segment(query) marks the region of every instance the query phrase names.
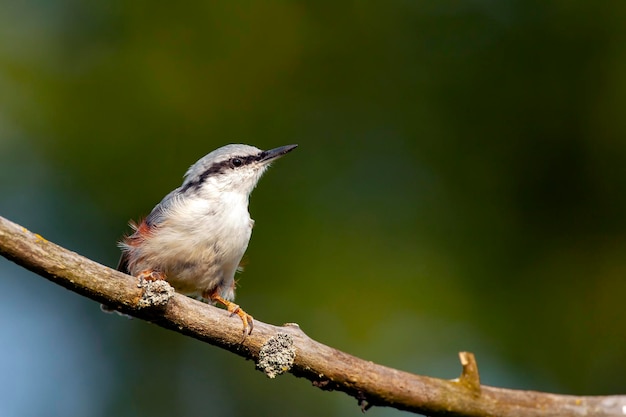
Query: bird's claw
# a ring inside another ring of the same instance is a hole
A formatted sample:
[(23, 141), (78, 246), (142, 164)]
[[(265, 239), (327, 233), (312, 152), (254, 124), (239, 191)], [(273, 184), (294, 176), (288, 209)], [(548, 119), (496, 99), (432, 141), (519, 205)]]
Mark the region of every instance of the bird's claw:
[(157, 271), (152, 270), (148, 269), (150, 270), (145, 270), (140, 272), (137, 276), (137, 278), (142, 279), (149, 281), (166, 280), (166, 277), (164, 273)]
[(239, 316), (242, 321), (243, 325), (243, 338), (241, 343), (252, 333), (254, 326), (254, 321), (252, 316), (248, 314), (242, 309), (238, 305), (231, 302), (231, 303), (227, 304), (227, 309), (231, 314), (231, 316), (235, 315)]
[(254, 321), (252, 316), (248, 314), (236, 304), (223, 298), (217, 294), (213, 293), (208, 296), (209, 299), (216, 301), (222, 304), (226, 307), (227, 311), (231, 313), (231, 316), (235, 315), (239, 316), (242, 321), (243, 325), (243, 338), (240, 343), (242, 343), (246, 340), (247, 336), (251, 334), (253, 330), (254, 326)]

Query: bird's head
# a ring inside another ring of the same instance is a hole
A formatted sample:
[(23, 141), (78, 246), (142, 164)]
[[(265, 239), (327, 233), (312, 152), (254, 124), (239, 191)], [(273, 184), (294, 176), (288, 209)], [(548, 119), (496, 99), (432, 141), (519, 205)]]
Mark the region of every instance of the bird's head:
[(203, 157), (190, 167), (186, 173), (181, 191), (203, 194), (217, 192), (231, 192), (240, 193), (248, 196), (254, 188), (262, 175), (272, 162), (296, 148), (298, 145), (289, 145), (265, 151), (252, 146), (241, 144), (230, 144), (217, 149)]

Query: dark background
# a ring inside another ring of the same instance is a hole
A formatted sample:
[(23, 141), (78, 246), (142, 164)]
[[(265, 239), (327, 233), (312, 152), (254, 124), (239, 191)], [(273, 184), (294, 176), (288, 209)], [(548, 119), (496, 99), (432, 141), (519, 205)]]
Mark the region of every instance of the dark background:
[[(112, 267), (117, 261), (116, 241), (127, 231), (126, 221), (145, 215), (168, 192), (179, 184), (187, 167), (209, 151), (228, 143), (247, 143), (266, 149), (295, 142), (301, 146), (272, 167), (252, 196), (250, 209), (256, 223), (236, 301), (257, 319), (276, 324), (295, 321), (313, 338), (363, 358), (415, 373), (451, 379), (461, 372), (456, 353), (465, 349), (476, 353), (484, 384), (574, 394), (625, 394), (626, 383), (625, 275), (626, 271), (626, 2), (541, 1), (402, 1), (381, 2), (171, 2), (115, 1), (3, 2), (0, 7), (0, 213), (50, 240)], [(241, 358), (147, 323), (101, 314), (98, 305), (0, 259), (0, 413), (4, 416), (361, 416), (355, 400), (339, 393), (325, 393), (289, 375), (269, 380)], [(371, 409), (368, 416), (401, 415), (393, 409)]]

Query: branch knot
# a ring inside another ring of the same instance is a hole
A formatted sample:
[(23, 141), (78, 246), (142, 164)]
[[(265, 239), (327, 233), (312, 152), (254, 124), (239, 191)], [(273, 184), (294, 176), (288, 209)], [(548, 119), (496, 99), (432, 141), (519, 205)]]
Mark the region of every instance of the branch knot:
[(257, 367), (265, 373), (270, 378), (274, 378), (279, 375), (290, 370), (293, 364), (296, 354), (293, 338), (288, 334), (281, 332), (267, 340), (260, 349)]
[(175, 292), (174, 288), (165, 280), (147, 280), (143, 278), (139, 278), (139, 281), (137, 285), (138, 288), (143, 288), (143, 292), (141, 297), (138, 301), (137, 306), (139, 309), (155, 307), (162, 307), (166, 305)]

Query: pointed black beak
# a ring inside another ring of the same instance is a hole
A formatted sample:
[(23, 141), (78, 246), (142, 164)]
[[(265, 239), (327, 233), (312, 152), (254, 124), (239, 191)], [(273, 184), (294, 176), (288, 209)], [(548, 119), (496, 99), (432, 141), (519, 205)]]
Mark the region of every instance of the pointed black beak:
[(288, 145), (261, 152), (258, 157), (258, 162), (269, 162), (272, 160), (279, 158), (293, 150), (299, 145), (293, 143), (292, 145)]

